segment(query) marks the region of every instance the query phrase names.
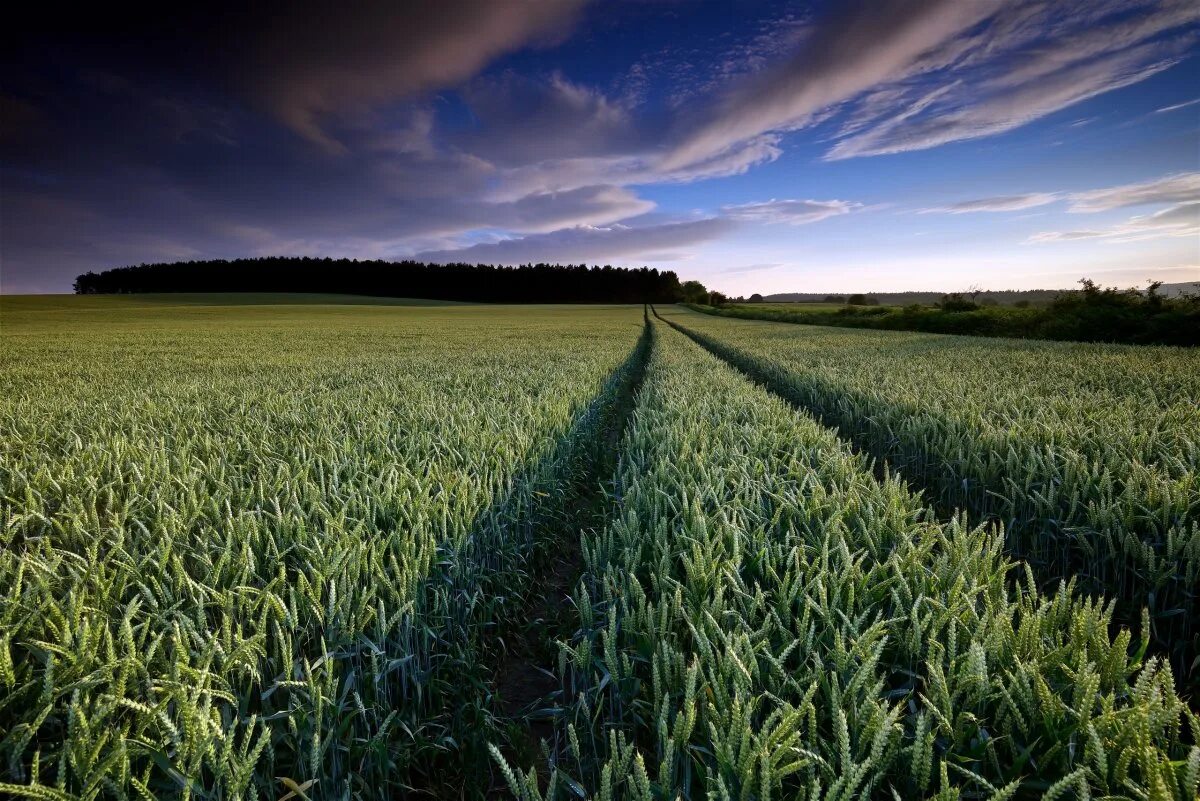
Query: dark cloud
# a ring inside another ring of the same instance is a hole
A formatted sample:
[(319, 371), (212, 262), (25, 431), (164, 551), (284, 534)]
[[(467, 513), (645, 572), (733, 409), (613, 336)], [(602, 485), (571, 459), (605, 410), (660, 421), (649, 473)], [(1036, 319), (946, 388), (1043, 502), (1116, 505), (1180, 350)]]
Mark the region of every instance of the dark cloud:
[(450, 143), (502, 166), (517, 166), (570, 159), (625, 155), (651, 149), (661, 134), (659, 124), (647, 119), (644, 112), (636, 117), (634, 107), (627, 99), (609, 97), (599, 90), (574, 83), (560, 74), (532, 77), (507, 72), (500, 76), (480, 78), (466, 85), (460, 93), (476, 121), (472, 129), (449, 137)]
[[(334, 5), (308, 0), (281, 8), (258, 4), (213, 4), (192, 8), (81, 7), (68, 13), (54, 7), (32, 8), (11, 26), (6, 37), (5, 73), (17, 73), (35, 88), (54, 78), (53, 72), (100, 64), (120, 80), (166, 82), (194, 91), (200, 89), (230, 94), (256, 107), (264, 108), (299, 134), (331, 151), (344, 152), (346, 146), (329, 129), (338, 129), (346, 117), (467, 81), (494, 59), (525, 46), (554, 44), (567, 34), (578, 17), (585, 0), (443, 0), (437, 3), (398, 3), (379, 0)], [(56, 66), (47, 69), (47, 55)]]
[(346, 147), (328, 132), (325, 123), (331, 115), (360, 112), (431, 90), (454, 86), (471, 78), (496, 57), (531, 43), (548, 43), (561, 39), (577, 16), (583, 0), (441, 0), (436, 3), (371, 3), (359, 13), (347, 13), (345, 6), (315, 3), (302, 13), (278, 14), (268, 23), (254, 52), (251, 91), (292, 129), (336, 152)]

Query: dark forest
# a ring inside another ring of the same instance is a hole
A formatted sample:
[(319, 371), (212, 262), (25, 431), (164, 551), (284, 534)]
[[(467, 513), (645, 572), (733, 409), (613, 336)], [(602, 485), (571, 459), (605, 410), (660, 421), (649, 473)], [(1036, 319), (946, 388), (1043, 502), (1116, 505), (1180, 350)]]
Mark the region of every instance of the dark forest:
[(534, 264), (515, 267), (461, 263), (438, 265), (412, 261), (361, 261), (349, 259), (294, 257), (259, 258), (144, 264), (82, 274), (73, 282), (76, 294), (231, 292), (285, 292), (330, 293), (500, 303), (671, 303), (684, 297), (677, 274), (645, 267), (632, 269), (605, 266)]

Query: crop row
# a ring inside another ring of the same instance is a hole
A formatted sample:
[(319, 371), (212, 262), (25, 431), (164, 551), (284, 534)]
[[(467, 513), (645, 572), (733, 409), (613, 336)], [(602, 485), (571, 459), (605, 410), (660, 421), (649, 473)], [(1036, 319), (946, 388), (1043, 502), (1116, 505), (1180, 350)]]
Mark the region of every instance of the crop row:
[(311, 798), (391, 797), (407, 789), (487, 781), (485, 741), (497, 739), (488, 684), (504, 628), (522, 610), (537, 539), (560, 523), (562, 493), (614, 394), (634, 364), (628, 358), (643, 327), (640, 310), (592, 311), (564, 315), (369, 309), (345, 316), (305, 310), (209, 320), (199, 311), (178, 324), (101, 321), (81, 336), (78, 326), (9, 327), (0, 379), (0, 488), (0, 778), (5, 792), (44, 798), (283, 797), (291, 788)]
[(535, 773), (505, 766), (513, 794), (527, 799), (590, 794), (597, 798), (977, 798), (1046, 797), (1194, 798), (1200, 776), (1200, 720), (1176, 695), (1170, 668), (1145, 653), (1128, 629), (1110, 635), (1110, 605), (1078, 597), (1069, 586), (1050, 596), (1006, 556), (1000, 536), (956, 521), (940, 523), (894, 474), (883, 480), (833, 432), (763, 390), (668, 327), (656, 325), (656, 340), (616, 478), (617, 511), (605, 530), (583, 540), (587, 571), (574, 596), (580, 631), (560, 649), (565, 708), (560, 747), (546, 790)]
[(928, 500), (943, 510), (966, 509), (974, 520), (995, 519), (1003, 524), (1011, 554), (1030, 563), (1044, 587), (1074, 577), (1081, 589), (1118, 601), (1117, 619), (1132, 624), (1149, 608), (1155, 650), (1170, 654), (1178, 672), (1200, 673), (1200, 528), (1200, 355), (1178, 348), (1078, 345), (851, 331), (730, 321), (701, 314), (666, 315), (706, 346), (797, 405), (808, 410), (925, 491)]

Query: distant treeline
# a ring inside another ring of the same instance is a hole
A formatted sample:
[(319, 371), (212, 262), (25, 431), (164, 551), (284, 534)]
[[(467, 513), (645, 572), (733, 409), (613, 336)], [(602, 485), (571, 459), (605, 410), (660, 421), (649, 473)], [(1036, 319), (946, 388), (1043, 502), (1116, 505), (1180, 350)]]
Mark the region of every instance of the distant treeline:
[(347, 259), (292, 257), (259, 258), (144, 264), (86, 273), (77, 277), (73, 289), (79, 294), (231, 292), (277, 292), (330, 293), (500, 303), (670, 303), (686, 298), (676, 273), (643, 267), (634, 269), (605, 266), (534, 264), (515, 267), (459, 263), (440, 265), (411, 261), (362, 261)]
[(1155, 282), (1146, 290), (1102, 288), (1085, 278), (1081, 290), (1061, 293), (1047, 305), (1023, 307), (992, 305), (984, 306), (958, 293), (945, 296), (934, 306), (911, 304), (906, 306), (848, 305), (841, 308), (807, 308), (802, 304), (776, 304), (750, 303), (719, 306), (688, 304), (701, 311), (724, 316), (816, 325), (918, 331), (949, 334), (1077, 341), (1200, 346), (1200, 294), (1165, 297)]
[[(1034, 289), (1030, 290), (972, 290), (957, 294), (967, 295), (981, 306), (1000, 305), (1004, 306), (1047, 305), (1063, 294), (1075, 292), (1079, 290)], [(947, 293), (931, 291), (909, 291), (905, 292), (874, 292), (865, 294), (881, 305), (897, 305), (924, 304), (929, 305), (938, 304)], [(771, 303), (844, 303), (856, 296), (845, 294), (801, 293), (778, 293), (762, 296), (761, 301)], [(1196, 285), (1187, 283), (1160, 284), (1158, 293), (1165, 297), (1176, 297), (1182, 294), (1193, 294), (1196, 290)]]

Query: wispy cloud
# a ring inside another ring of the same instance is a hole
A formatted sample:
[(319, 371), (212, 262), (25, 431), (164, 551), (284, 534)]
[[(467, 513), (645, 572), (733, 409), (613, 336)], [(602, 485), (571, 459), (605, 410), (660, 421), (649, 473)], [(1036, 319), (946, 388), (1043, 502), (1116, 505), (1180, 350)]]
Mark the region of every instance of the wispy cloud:
[(1127, 243), (1167, 237), (1200, 237), (1200, 201), (1172, 206), (1149, 215), (1140, 215), (1108, 228), (1041, 232), (1029, 238), (1030, 243), (1041, 243), (1087, 240), (1101, 240), (1114, 243)]
[(1174, 111), (1195, 105), (1200, 103), (1200, 98), (1167, 106), (1158, 109), (1153, 113), (1165, 113)]
[(1148, 46), (1131, 53), (1124, 53), (1073, 66), (1026, 84), (998, 87), (985, 101), (970, 102), (979, 90), (965, 83), (956, 84), (935, 98), (923, 98), (867, 131), (837, 143), (825, 157), (831, 160), (923, 150), (954, 142), (986, 137), (1016, 129), (1059, 110), (1104, 93), (1140, 82), (1178, 63), (1174, 58), (1146, 61), (1161, 52), (1157, 46)]
[(956, 0), (931, 0), (917, 5), (903, 0), (879, 0), (867, 10), (854, 4), (809, 29), (792, 56), (768, 69), (723, 88), (712, 105), (698, 112), (699, 119), (686, 122), (686, 133), (663, 160), (664, 168), (680, 167), (722, 152), (740, 141), (772, 131), (789, 130), (811, 123), (819, 111), (851, 98), (899, 74), (907, 73), (923, 54), (989, 16), (1000, 6), (996, 0), (963, 3)]
[(730, 219), (715, 217), (698, 220), (637, 227), (615, 225), (607, 227), (581, 226), (548, 233), (504, 240), (492, 243), (482, 243), (463, 248), (419, 253), (416, 258), (433, 262), (471, 262), (513, 264), (533, 262), (606, 262), (664, 253), (709, 241), (731, 230), (734, 224)]
[(1200, 200), (1200, 172), (1171, 175), (1148, 181), (1070, 194), (1071, 204), (1068, 211), (1082, 213), (1096, 212), (1137, 205), (1186, 202)]
[(733, 80), (678, 123), (679, 134), (661, 164), (668, 170), (717, 154), (748, 138), (804, 128), (843, 111), (843, 126), (826, 158), (834, 160), (915, 150), (1003, 133), (1098, 95), (1143, 81), (1181, 61), (1195, 40), (1200, 7), (1190, 0), (1106, 0), (1084, 6), (1026, 0), (961, 2), (937, 0), (915, 4), (901, 0), (881, 0), (866, 7), (853, 4), (804, 28), (791, 55), (752, 75)]
[(912, 151), (1006, 132), (1098, 95), (1137, 83), (1178, 63), (1196, 40), (1194, 26), (1200, 19), (1200, 7), (1185, 0), (1142, 0), (1133, 4), (1108, 0), (1083, 9), (1031, 2), (1010, 2), (990, 20), (984, 29), (935, 46), (909, 78), (902, 79), (869, 108), (859, 110), (858, 130), (844, 130), (845, 137), (826, 154), (829, 160)]
[(1032, 193), (1026, 194), (984, 198), (962, 201), (941, 206), (922, 209), (918, 212), (923, 214), (938, 213), (961, 214), (979, 212), (1004, 212), (1022, 210), (1047, 205), (1058, 200), (1060, 195), (1053, 193)]
[(767, 223), (782, 223), (794, 225), (807, 224), (850, 213), (862, 207), (861, 203), (839, 200), (830, 200), (826, 201), (789, 199), (779, 200), (773, 199), (768, 201), (723, 206), (721, 210), (724, 215), (734, 220)]
[(958, 214), (980, 212), (1008, 212), (1043, 206), (1061, 200), (1069, 201), (1067, 211), (1074, 213), (1093, 213), (1137, 205), (1174, 204), (1200, 200), (1200, 173), (1178, 173), (1140, 182), (1075, 192), (1039, 192), (971, 199), (920, 209), (920, 214), (941, 213)]
[[(850, 213), (864, 208), (861, 203), (839, 200), (772, 199), (765, 201), (723, 206), (712, 216), (697, 220), (651, 224), (578, 225), (548, 232), (474, 244), (458, 248), (445, 248), (417, 253), (418, 258), (436, 262), (455, 261), (474, 261), (513, 264), (534, 261), (606, 261), (639, 256), (653, 261), (681, 259), (687, 255), (677, 250), (719, 238), (745, 223), (803, 225)], [(731, 272), (767, 269), (778, 265), (759, 264), (722, 271)], [(618, 201), (638, 202), (631, 194), (629, 198), (617, 197)]]
[(721, 275), (730, 274), (742, 274), (774, 270), (784, 266), (782, 262), (773, 262), (769, 263), (760, 263), (730, 267), (715, 270), (713, 274)]

